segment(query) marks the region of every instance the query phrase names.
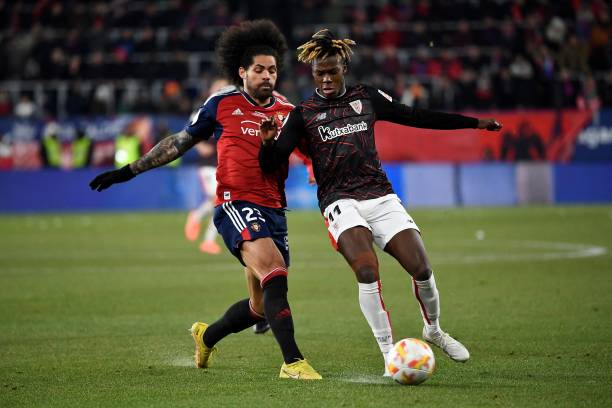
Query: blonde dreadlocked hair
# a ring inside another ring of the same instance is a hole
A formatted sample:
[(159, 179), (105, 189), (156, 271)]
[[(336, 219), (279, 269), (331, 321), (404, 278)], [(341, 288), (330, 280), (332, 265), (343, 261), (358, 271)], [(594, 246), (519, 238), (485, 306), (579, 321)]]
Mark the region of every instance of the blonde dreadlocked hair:
[(339, 55), (347, 64), (350, 60), (350, 58), (353, 53), (352, 46), (356, 45), (355, 41), (348, 39), (339, 40), (327, 29), (323, 29), (314, 34), (309, 41), (297, 48), (299, 52), (298, 57), (298, 61), (306, 63), (311, 63), (317, 59), (319, 59), (334, 55)]

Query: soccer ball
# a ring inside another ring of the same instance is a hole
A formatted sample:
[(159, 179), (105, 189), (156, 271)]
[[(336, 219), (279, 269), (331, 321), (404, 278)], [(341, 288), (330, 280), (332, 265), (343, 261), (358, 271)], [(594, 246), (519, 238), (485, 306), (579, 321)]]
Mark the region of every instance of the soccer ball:
[(425, 381), (430, 378), (435, 368), (435, 358), (432, 350), (428, 344), (421, 340), (413, 338), (408, 338), (399, 341), (393, 347), (388, 354), (387, 359), (387, 368), (393, 379), (397, 382), (404, 385), (417, 385)]

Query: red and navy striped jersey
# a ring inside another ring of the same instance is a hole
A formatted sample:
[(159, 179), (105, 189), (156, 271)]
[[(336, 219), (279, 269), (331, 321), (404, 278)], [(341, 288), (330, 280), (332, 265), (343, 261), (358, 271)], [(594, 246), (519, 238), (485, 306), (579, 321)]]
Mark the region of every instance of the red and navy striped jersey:
[(218, 205), (228, 201), (243, 200), (271, 208), (279, 208), (287, 206), (283, 187), (288, 171), (288, 165), (282, 166), (273, 172), (264, 174), (259, 165), (258, 158), (261, 142), (259, 134), (259, 125), (263, 118), (275, 116), (282, 122), (294, 106), (280, 96), (273, 96), (270, 103), (265, 106), (259, 106), (249, 95), (231, 85), (214, 94), (199, 108), (185, 128), (186, 132), (199, 139), (207, 139), (213, 136), (217, 141), (217, 155), (218, 161), (216, 177), (218, 182), (216, 204)]

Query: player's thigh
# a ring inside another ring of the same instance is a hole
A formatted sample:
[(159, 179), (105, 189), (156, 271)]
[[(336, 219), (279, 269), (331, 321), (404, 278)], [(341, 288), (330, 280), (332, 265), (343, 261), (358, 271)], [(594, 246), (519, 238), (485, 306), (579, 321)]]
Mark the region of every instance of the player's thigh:
[(378, 260), (372, 244), (372, 234), (369, 229), (362, 226), (356, 226), (346, 230), (339, 236), (338, 245), (338, 249), (355, 273), (358, 282), (363, 283), (371, 283), (379, 280), (378, 269)]
[[(286, 238), (287, 232), (286, 219), (283, 211), (260, 206), (246, 201), (235, 201), (221, 204), (215, 210), (214, 222), (228, 249), (244, 266), (250, 266), (244, 258), (245, 254), (249, 256), (249, 263), (257, 262), (257, 271), (262, 267), (260, 258), (269, 259), (271, 263), (280, 264), (284, 267), (288, 266), (289, 258), (288, 244)], [(257, 248), (266, 256), (259, 256), (252, 248)], [(249, 241), (257, 244), (255, 246), (247, 245)], [(280, 255), (281, 261), (279, 261), (277, 255)]]
[(377, 199), (360, 202), (360, 211), (370, 226), (372, 231), (373, 239), (377, 246), (384, 250), (389, 242), (400, 232), (406, 230), (411, 230), (420, 231), (417, 225), (412, 218), (406, 211), (398, 197), (394, 193)]
[(370, 228), (367, 222), (358, 211), (357, 206), (358, 201), (350, 199), (342, 199), (336, 201), (328, 206), (323, 213), (333, 246), (335, 247), (339, 245), (339, 238), (345, 231), (359, 226), (369, 230)]
[(286, 266), (282, 255), (272, 238), (266, 237), (250, 241), (244, 241), (241, 246), (241, 255), (244, 262), (261, 284), (271, 277), (270, 273), (282, 273), (286, 275)]
[(431, 275), (431, 268), (426, 250), (420, 232), (414, 229), (405, 229), (396, 234), (387, 244), (384, 249), (388, 253), (394, 257), (402, 266), (407, 271), (417, 280), (427, 280)]

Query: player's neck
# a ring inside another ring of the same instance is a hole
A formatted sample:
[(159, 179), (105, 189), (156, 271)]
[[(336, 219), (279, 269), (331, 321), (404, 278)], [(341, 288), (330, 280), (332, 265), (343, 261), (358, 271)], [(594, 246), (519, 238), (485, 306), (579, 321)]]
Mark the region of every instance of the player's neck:
[(346, 86), (343, 86), (341, 90), (337, 95), (333, 97), (329, 97), (329, 98), (324, 95), (323, 94), (318, 88), (315, 88), (315, 93), (324, 99), (335, 99), (344, 96), (347, 90)]

